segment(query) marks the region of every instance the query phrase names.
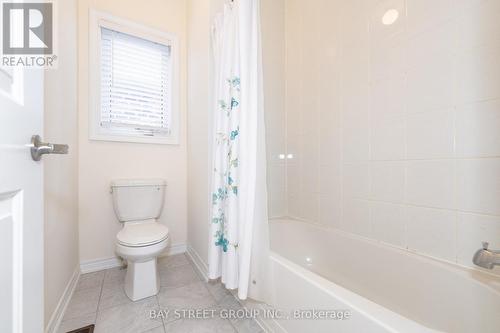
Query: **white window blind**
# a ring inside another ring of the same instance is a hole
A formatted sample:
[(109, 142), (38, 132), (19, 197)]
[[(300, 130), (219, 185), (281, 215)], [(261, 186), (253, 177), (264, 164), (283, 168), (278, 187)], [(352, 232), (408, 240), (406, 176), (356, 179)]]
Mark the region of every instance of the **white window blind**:
[(102, 130), (110, 134), (141, 136), (166, 136), (170, 135), (171, 117), (171, 46), (164, 45), (106, 28), (101, 26), (101, 72), (100, 125)]

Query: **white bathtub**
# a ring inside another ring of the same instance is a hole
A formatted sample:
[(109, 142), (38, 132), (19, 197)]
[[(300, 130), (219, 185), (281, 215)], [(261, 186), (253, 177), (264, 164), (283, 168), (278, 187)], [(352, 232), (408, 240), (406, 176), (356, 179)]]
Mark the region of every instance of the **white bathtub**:
[(357, 333), (386, 332), (410, 332), (500, 333), (500, 278), (492, 275), (455, 266), (340, 232), (293, 220), (272, 220), (270, 224), (271, 236), (271, 266), (274, 286), (273, 305), (276, 309), (288, 311), (299, 309), (343, 310), (348, 308), (352, 313), (351, 318), (343, 321), (321, 320), (273, 320), (274, 329), (289, 332), (353, 332)]

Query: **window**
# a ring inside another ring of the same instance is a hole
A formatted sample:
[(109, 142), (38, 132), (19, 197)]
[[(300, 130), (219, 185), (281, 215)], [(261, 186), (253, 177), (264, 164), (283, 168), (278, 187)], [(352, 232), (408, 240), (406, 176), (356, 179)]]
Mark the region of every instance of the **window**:
[(91, 48), (96, 66), (91, 66), (90, 71), (94, 73), (90, 87), (92, 96), (90, 138), (96, 140), (173, 144), (178, 143), (178, 110), (178, 83), (176, 65), (176, 41), (175, 37), (114, 18), (97, 13), (91, 16), (95, 37), (94, 44), (97, 48), (98, 52)]

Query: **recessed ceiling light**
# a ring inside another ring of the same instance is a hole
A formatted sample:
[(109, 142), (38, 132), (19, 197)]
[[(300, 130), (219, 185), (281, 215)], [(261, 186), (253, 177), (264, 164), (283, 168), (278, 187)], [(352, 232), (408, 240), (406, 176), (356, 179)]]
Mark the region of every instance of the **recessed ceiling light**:
[(386, 11), (382, 18), (382, 23), (385, 25), (390, 25), (394, 23), (398, 18), (399, 16), (399, 12), (395, 9), (390, 9)]

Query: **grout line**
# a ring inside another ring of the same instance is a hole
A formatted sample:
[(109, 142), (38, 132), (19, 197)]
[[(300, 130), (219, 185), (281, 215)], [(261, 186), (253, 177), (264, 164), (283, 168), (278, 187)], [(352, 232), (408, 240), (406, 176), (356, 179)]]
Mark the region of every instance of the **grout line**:
[[(162, 310), (158, 295), (161, 290), (161, 285), (159, 291), (157, 292), (159, 293), (154, 296), (156, 300), (157, 305), (159, 310)], [(166, 324), (164, 319), (162, 315), (161, 320), (162, 324), (161, 327), (162, 327), (164, 332), (166, 332), (166, 328), (165, 326)]]
[(95, 324), (97, 324), (97, 320), (99, 312), (103, 291), (104, 282), (107, 274), (108, 274), (108, 270), (105, 270), (103, 276), (100, 287), (100, 290), (98, 302), (96, 310), (96, 317), (94, 323)]
[[(489, 160), (500, 159), (500, 155), (492, 155), (490, 156), (470, 156), (448, 157), (444, 157), (438, 158), (440, 157), (424, 158), (415, 158), (393, 159), (378, 159), (360, 160), (358, 161), (354, 160), (343, 162), (343, 166), (352, 166), (364, 164), (383, 162), (404, 162), (437, 161), (459, 161), (482, 160)], [(329, 166), (331, 165), (325, 164), (321, 166)]]

